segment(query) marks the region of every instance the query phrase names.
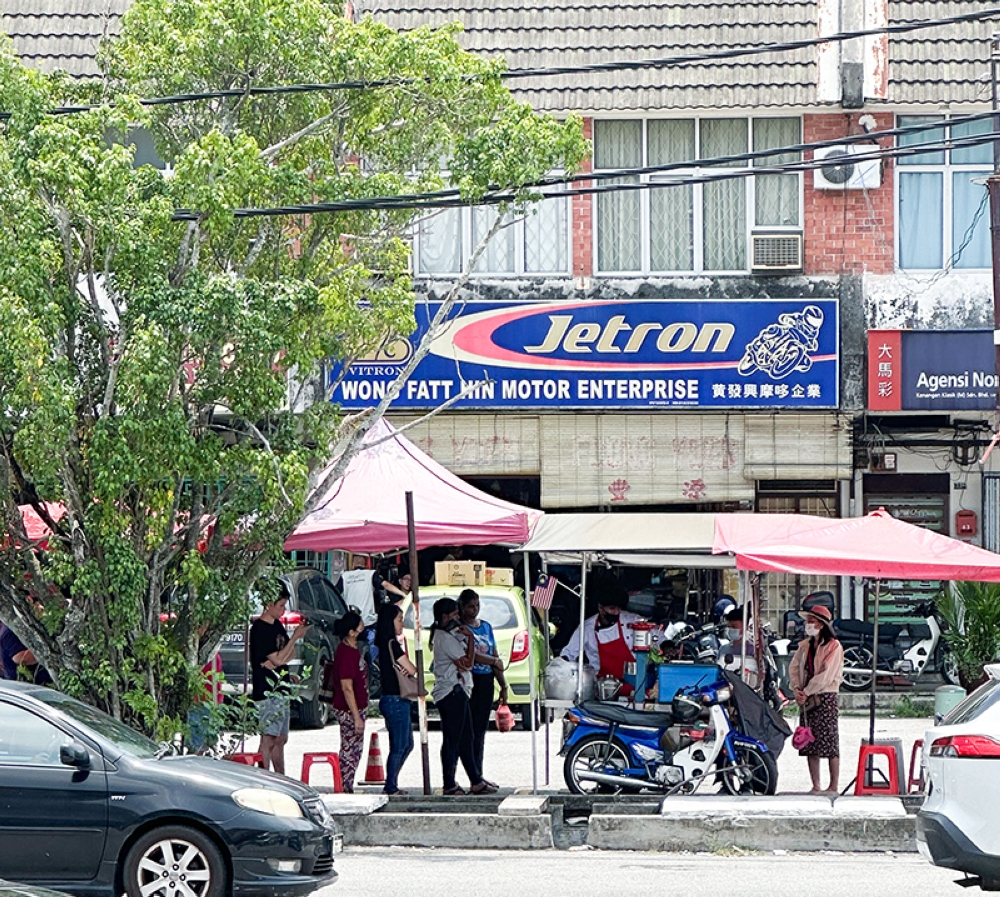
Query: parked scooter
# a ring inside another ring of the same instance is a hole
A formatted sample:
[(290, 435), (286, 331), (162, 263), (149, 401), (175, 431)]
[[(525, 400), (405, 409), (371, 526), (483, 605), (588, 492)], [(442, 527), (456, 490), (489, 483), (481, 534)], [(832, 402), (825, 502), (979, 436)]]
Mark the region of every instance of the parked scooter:
[[(878, 638), (878, 677), (900, 676), (914, 680), (925, 671), (937, 668), (946, 681), (955, 685), (958, 681), (957, 670), (941, 642), (941, 628), (932, 602), (924, 602), (910, 611), (910, 615), (923, 618), (923, 622), (914, 621), (903, 626), (891, 623), (880, 623)], [(834, 627), (844, 648), (844, 674), (843, 687), (846, 691), (859, 692), (871, 688), (873, 653), (874, 625), (865, 621), (853, 620), (836, 620)]]
[(776, 714), (738, 677), (720, 670), (717, 681), (689, 686), (677, 692), (668, 711), (637, 711), (615, 703), (588, 701), (569, 710), (565, 719), (560, 754), (565, 756), (564, 775), (567, 786), (573, 793), (617, 793), (647, 789), (663, 793), (693, 794), (707, 778), (717, 778), (731, 794), (774, 794), (777, 784), (777, 756), (790, 732), (783, 718)]

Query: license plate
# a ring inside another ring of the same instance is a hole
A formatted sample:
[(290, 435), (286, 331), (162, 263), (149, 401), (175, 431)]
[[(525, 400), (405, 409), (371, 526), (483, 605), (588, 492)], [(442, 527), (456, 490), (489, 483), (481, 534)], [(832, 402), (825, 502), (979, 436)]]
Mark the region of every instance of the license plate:
[(233, 646), (242, 646), (244, 643), (244, 632), (230, 632), (223, 637), (222, 642), (224, 645)]

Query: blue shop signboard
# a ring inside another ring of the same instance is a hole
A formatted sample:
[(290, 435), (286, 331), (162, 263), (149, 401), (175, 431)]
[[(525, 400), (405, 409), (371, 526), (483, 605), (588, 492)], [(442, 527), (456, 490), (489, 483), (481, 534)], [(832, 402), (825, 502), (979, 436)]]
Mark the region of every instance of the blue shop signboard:
[(971, 331), (903, 331), (900, 335), (901, 341), (899, 410), (915, 410), (938, 411), (967, 410), (992, 411), (997, 405), (996, 359), (991, 329)]
[[(468, 303), (445, 325), (392, 406), (396, 409), (430, 409), (454, 397), (470, 384), (482, 384), (453, 407), (479, 410), (711, 408), (752, 409), (767, 408), (834, 409), (838, 406), (839, 362), (839, 330), (836, 300), (773, 299), (690, 301), (646, 300), (530, 303)], [(376, 403), (418, 346), (439, 306), (433, 303), (417, 303), (417, 330), (407, 339), (392, 340), (371, 357), (357, 362), (345, 373), (337, 365), (331, 370), (332, 400), (351, 410)]]

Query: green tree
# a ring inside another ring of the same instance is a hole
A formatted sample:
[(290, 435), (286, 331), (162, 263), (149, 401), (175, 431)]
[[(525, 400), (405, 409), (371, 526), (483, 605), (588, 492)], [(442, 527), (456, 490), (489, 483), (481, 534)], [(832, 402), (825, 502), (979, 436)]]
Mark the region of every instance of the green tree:
[[(348, 22), (336, 4), (311, 0), (138, 0), (125, 17), (121, 38), (101, 48), (101, 77), (81, 84), (27, 70), (0, 37), (0, 190), (0, 499), (8, 533), (0, 545), (0, 619), (11, 621), (63, 688), (150, 730), (182, 713), (199, 667), (244, 608), (247, 590), (281, 554), (282, 539), (304, 512), (314, 472), (337, 445), (348, 454), (384, 406), (346, 420), (328, 402), (322, 371), (330, 358), (349, 363), (414, 327), (407, 237), (419, 211), (371, 203), (336, 213), (239, 217), (234, 210), (398, 196), (455, 186), (472, 202), (494, 187), (510, 191), (514, 205), (531, 200), (529, 186), (554, 168), (575, 169), (587, 151), (579, 120), (542, 117), (513, 100), (500, 79), (501, 65), (461, 51), (454, 27), (401, 34), (371, 20)], [(147, 127), (170, 171), (136, 166), (126, 134)], [(365, 81), (363, 88), (260, 95), (254, 87)], [(31, 504), (52, 531), (42, 543), (30, 541), (18, 504)], [(226, 96), (148, 106), (136, 99), (219, 91)], [(88, 104), (82, 113), (49, 114), (67, 103)], [(48, 501), (66, 508), (58, 518)]]

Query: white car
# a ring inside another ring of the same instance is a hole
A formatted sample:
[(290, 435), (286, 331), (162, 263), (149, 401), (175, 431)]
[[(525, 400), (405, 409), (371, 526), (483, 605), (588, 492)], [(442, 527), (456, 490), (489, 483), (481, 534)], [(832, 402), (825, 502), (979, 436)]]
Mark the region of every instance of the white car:
[(1000, 891), (1000, 825), (997, 820), (997, 809), (1000, 805), (1000, 663), (985, 667), (989, 679), (947, 714), (939, 725), (925, 734), (923, 750), (927, 782), (927, 796), (917, 816), (917, 842), (920, 851), (932, 864), (964, 872), (973, 878), (959, 884), (977, 884), (985, 891)]

